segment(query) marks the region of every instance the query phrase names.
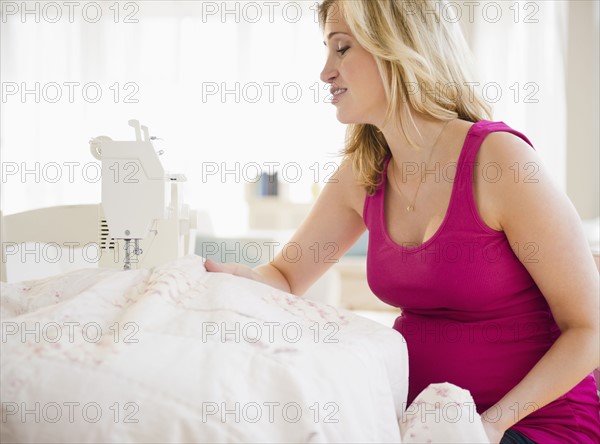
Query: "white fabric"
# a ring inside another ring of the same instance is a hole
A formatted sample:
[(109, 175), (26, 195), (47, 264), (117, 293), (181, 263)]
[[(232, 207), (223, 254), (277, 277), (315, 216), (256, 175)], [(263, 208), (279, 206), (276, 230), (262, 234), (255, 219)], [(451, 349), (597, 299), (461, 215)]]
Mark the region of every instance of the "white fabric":
[[(206, 273), (200, 257), (190, 256), (149, 271), (82, 270), (43, 280), (2, 286), (3, 357), (1, 366), (3, 414), (2, 441), (41, 442), (306, 442), (310, 441), (335, 442), (399, 442), (398, 419), (406, 398), (407, 352), (401, 336), (391, 329), (343, 311), (298, 298), (253, 281), (224, 274)], [(223, 321), (231, 332), (238, 326), (240, 337), (207, 334), (212, 327), (220, 328)], [(63, 326), (61, 339), (53, 344), (57, 325)], [(103, 336), (97, 343), (94, 323), (100, 326)], [(232, 413), (222, 416), (224, 408), (234, 413), (239, 402), (238, 418)], [(270, 338), (267, 322), (279, 323), (280, 328), (273, 324)], [(22, 336), (25, 328), (40, 334)], [(39, 414), (24, 414), (26, 408), (35, 412), (37, 402)], [(301, 326), (301, 338), (296, 342), (297, 326)], [(260, 406), (263, 418), (254, 422)], [(125, 415), (138, 423), (125, 423)], [(69, 423), (69, 405), (74, 413)], [(117, 339), (115, 322), (121, 330)], [(263, 338), (253, 342), (259, 331)], [(60, 409), (62, 416), (52, 424)], [(255, 328), (243, 327), (253, 321)], [(95, 422), (98, 410), (102, 416)]]
[(469, 392), (449, 383), (442, 383), (438, 384), (432, 384), (420, 393), (407, 409), (400, 422), (402, 435), (404, 443), (446, 443), (450, 444), (463, 443), (485, 443), (489, 442), (485, 433), (481, 419), (476, 410), (476, 406)]
[[(408, 410), (409, 417), (402, 419), (407, 393), (408, 369), (407, 348), (399, 332), (346, 311), (299, 298), (253, 281), (225, 274), (205, 272), (199, 256), (189, 256), (151, 270), (128, 271), (87, 269), (41, 280), (2, 285), (1, 300), (2, 332), (1, 390), (2, 410), (1, 441), (9, 442), (401, 442), (399, 420), (412, 439), (430, 436), (432, 430), (419, 424), (424, 421), (447, 437), (455, 422)], [(461, 424), (460, 436), (473, 438), (482, 429), (477, 421)]]

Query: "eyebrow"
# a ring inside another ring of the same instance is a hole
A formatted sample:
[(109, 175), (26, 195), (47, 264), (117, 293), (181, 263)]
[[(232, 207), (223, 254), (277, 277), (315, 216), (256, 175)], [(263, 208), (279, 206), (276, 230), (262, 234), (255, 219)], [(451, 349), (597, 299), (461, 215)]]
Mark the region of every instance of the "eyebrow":
[[(330, 33), (329, 34), (326, 39), (326, 40), (330, 40), (331, 38), (332, 37), (337, 34), (342, 34), (350, 36), (350, 34), (343, 32), (339, 31), (335, 31)], [(323, 41), (323, 43), (326, 47), (327, 45), (326, 41)]]

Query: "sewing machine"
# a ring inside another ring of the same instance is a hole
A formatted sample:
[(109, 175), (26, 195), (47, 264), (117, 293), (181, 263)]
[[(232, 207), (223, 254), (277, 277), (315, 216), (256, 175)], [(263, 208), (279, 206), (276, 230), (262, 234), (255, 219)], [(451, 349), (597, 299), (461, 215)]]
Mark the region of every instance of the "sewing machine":
[(165, 171), (159, 157), (164, 152), (155, 150), (153, 142), (157, 138), (150, 136), (148, 128), (142, 125), (136, 120), (129, 120), (129, 125), (135, 129), (135, 141), (114, 141), (105, 135), (90, 140), (90, 151), (95, 158), (101, 161), (102, 183), (102, 202), (100, 206), (100, 243), (101, 257), (99, 266), (113, 268), (123, 266), (124, 270), (152, 267), (193, 252), (195, 238), (189, 234), (197, 225), (196, 212), (190, 210), (188, 205), (182, 203), (182, 185), (186, 180), (185, 176), (180, 174), (170, 174)]

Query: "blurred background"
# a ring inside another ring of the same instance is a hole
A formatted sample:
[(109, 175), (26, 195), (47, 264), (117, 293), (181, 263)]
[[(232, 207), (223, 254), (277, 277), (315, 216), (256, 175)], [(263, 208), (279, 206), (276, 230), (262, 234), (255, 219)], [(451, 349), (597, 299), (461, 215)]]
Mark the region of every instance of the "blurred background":
[[(203, 213), (205, 231), (221, 237), (239, 237), (257, 229), (293, 229), (339, 162), (345, 127), (336, 121), (327, 86), (318, 79), (326, 54), (316, 16), (317, 1), (190, 1), (14, 2), (1, 2), (1, 67), (2, 97), (0, 123), (2, 175), (0, 208), (4, 214), (59, 204), (97, 203), (101, 200), (98, 162), (90, 154), (88, 140), (102, 134), (117, 140), (132, 140), (133, 131), (126, 122), (133, 117), (148, 127), (165, 153), (161, 158), (168, 171), (187, 175), (186, 202)], [(437, 6), (443, 20), (458, 21), (476, 60), (474, 86), (494, 108), (494, 118), (528, 135), (561, 188), (566, 191), (592, 234), (597, 238), (599, 206), (599, 2), (587, 1), (510, 1), (444, 2)], [(255, 182), (262, 172), (277, 172), (278, 190), (265, 193)]]

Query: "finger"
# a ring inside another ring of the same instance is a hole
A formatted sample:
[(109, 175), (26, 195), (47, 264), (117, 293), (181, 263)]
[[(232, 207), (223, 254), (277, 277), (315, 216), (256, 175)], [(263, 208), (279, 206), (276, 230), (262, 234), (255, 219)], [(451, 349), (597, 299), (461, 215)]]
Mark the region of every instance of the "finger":
[(224, 268), (223, 265), (216, 262), (211, 259), (207, 258), (204, 263), (204, 265), (207, 271), (212, 272), (222, 272)]
[(204, 264), (207, 271), (211, 272), (215, 272), (228, 273), (236, 276), (243, 277), (255, 280), (261, 280), (257, 279), (257, 275), (248, 267), (238, 264), (218, 263), (210, 259), (206, 259)]

